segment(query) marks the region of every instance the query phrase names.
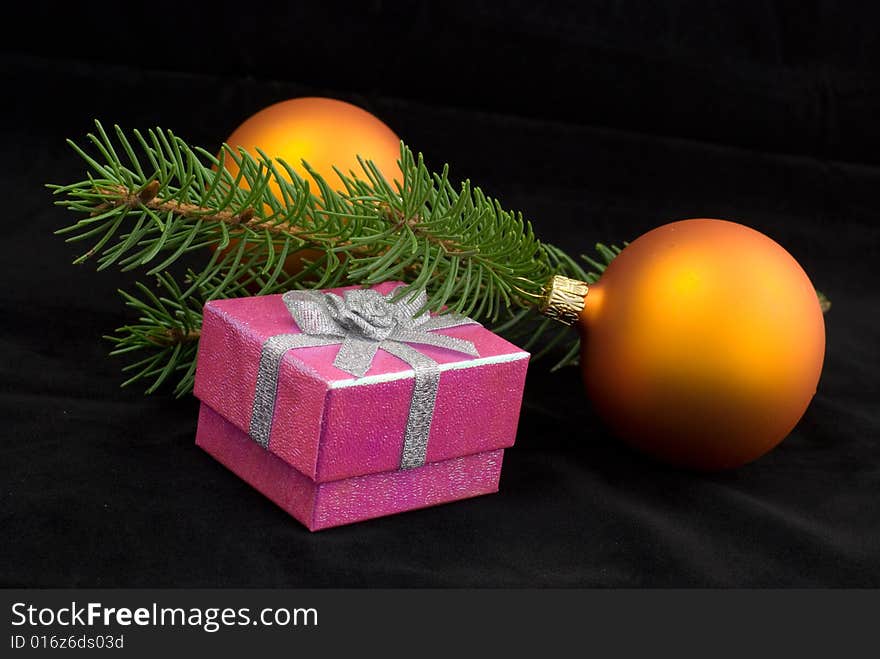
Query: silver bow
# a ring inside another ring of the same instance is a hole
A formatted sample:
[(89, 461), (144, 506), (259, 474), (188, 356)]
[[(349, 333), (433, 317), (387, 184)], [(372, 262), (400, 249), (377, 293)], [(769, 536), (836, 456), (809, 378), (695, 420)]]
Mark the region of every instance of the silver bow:
[(381, 349), (403, 360), (413, 368), (415, 384), (408, 417), (400, 466), (405, 469), (424, 465), (440, 374), (439, 364), (408, 344), (430, 345), (476, 356), (478, 352), (471, 341), (436, 333), (440, 329), (476, 323), (469, 318), (454, 314), (435, 316), (423, 312), (428, 298), (424, 291), (397, 301), (392, 301), (395, 291), (384, 296), (373, 289), (352, 289), (341, 295), (311, 291), (289, 291), (282, 298), (301, 332), (297, 334), (280, 334), (269, 338), (262, 347), (249, 432), (250, 436), (264, 448), (268, 447), (274, 413), (280, 364), (285, 353), (291, 349), (341, 344), (333, 366), (361, 378), (369, 368), (377, 351)]

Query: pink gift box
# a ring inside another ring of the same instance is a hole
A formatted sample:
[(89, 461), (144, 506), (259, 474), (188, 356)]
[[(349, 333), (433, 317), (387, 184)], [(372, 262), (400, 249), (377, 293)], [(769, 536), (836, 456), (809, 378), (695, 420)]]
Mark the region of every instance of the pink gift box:
[[(497, 491), (504, 448), (514, 444), (529, 354), (475, 323), (435, 330), (439, 334), (472, 342), (476, 356), (441, 347), (412, 343), (412, 347), (438, 364), (440, 372), (423, 465), (401, 469), (402, 452), (415, 384), (413, 366), (380, 348), (368, 371), (360, 378), (332, 365), (341, 345), (287, 349), (279, 366), (273, 415), (266, 448), (249, 436), (262, 348), (269, 337), (300, 332), (281, 295), (211, 301), (205, 306), (194, 393), (202, 402), (196, 443), (219, 461), (313, 531)], [(401, 284), (391, 281), (373, 288), (385, 295)], [(341, 295), (354, 287), (331, 290)]]

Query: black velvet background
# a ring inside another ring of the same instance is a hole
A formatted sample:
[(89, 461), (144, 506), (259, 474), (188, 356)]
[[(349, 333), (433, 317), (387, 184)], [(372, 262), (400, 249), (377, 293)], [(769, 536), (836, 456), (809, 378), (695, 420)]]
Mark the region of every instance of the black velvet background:
[[(23, 16), (8, 20), (0, 68), (0, 144), (2, 217), (0, 322), (0, 586), (880, 586), (880, 461), (877, 366), (878, 326), (877, 266), (880, 175), (880, 53), (874, 13), (861, 5), (830, 2), (615, 2), (545, 6), (521, 2), (291, 5), (127, 6), (22, 7)], [(63, 140), (88, 133), (93, 116), (130, 127), (161, 125), (212, 149), (245, 117), (271, 102), (300, 95), (329, 95), (355, 102), (375, 113), (437, 166), (448, 160), (456, 177), (469, 177), (509, 207), (524, 211), (541, 236), (577, 253), (597, 241), (624, 241), (668, 220), (699, 216), (734, 218), (765, 232), (786, 247), (832, 300), (824, 374), (816, 398), (793, 434), (769, 456), (735, 472), (707, 476), (681, 472), (650, 462), (613, 441), (592, 415), (574, 369), (551, 375), (539, 361), (530, 370), (517, 444), (506, 455), (500, 494), (312, 534), (193, 446), (197, 403), (117, 387), (123, 378), (100, 338), (127, 318), (115, 292), (135, 278), (69, 264), (76, 252), (51, 232), (69, 220), (42, 186), (46, 182), (71, 182), (83, 169)]]

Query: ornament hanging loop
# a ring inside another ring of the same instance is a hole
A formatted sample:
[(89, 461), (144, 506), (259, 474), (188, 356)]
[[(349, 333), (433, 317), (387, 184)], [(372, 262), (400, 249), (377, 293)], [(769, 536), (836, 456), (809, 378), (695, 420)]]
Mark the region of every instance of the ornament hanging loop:
[(577, 321), (585, 305), (585, 298), (590, 288), (585, 282), (558, 275), (554, 275), (544, 287), (544, 295), (540, 307), (540, 312), (544, 315), (566, 325), (572, 325)]

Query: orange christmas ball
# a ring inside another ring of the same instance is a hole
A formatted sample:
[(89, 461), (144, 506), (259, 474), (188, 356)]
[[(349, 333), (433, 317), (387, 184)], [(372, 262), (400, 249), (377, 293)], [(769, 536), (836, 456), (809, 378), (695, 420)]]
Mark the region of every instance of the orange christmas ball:
[(735, 222), (710, 219), (676, 221), (648, 232), (626, 247), (589, 291), (581, 317), (583, 377), (590, 397), (606, 423), (627, 443), (663, 461), (686, 468), (716, 470), (736, 467), (757, 459), (782, 441), (801, 418), (816, 390), (824, 358), (824, 320), (814, 287), (801, 267), (787, 251), (765, 235)]
[[(270, 157), (284, 160), (304, 177), (308, 178), (300, 163), (304, 160), (333, 187), (340, 187), (340, 181), (333, 167), (348, 175), (349, 170), (364, 176), (357, 157), (372, 161), (389, 181), (401, 178), (397, 162), (400, 150), (400, 140), (390, 128), (370, 113), (349, 103), (329, 98), (308, 97), (288, 100), (274, 104), (256, 113), (239, 126), (225, 142), (234, 148), (243, 148), (257, 158), (257, 147)], [(226, 166), (234, 176), (238, 170), (233, 162), (227, 161)]]
[[(302, 166), (303, 159), (333, 188), (342, 188), (341, 182), (333, 167), (347, 175), (352, 171), (360, 178), (366, 177), (357, 157), (373, 162), (389, 183), (401, 178), (399, 167), (400, 140), (390, 128), (370, 113), (349, 103), (327, 98), (308, 97), (288, 100), (274, 104), (256, 113), (239, 126), (225, 142), (234, 149), (243, 148), (255, 157), (259, 156), (257, 148), (271, 158), (282, 159), (305, 179), (312, 179)], [(319, 259), (322, 253), (307, 248), (288, 256), (285, 262), (285, 271), (292, 275), (302, 270), (305, 262)], [(234, 177), (240, 169), (228, 156), (224, 165)], [(269, 183), (278, 200), (284, 199), (277, 184)], [(311, 190), (313, 194), (320, 195), (317, 186), (312, 182)], [(235, 249), (237, 243), (233, 241), (226, 250)]]

